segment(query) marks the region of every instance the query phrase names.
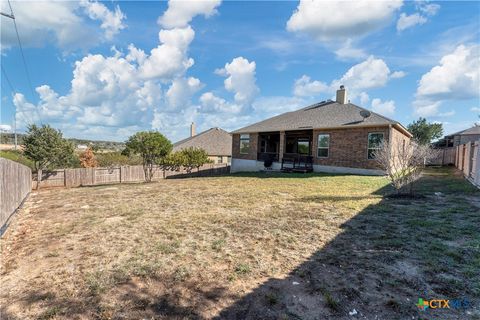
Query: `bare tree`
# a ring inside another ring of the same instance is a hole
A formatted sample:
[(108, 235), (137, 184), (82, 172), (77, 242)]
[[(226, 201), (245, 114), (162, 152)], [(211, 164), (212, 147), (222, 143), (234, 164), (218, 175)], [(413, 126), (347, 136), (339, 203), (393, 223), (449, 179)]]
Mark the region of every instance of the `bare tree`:
[(405, 141), (405, 143), (398, 143), (390, 144), (387, 142), (383, 142), (374, 154), (377, 163), (384, 169), (387, 176), (396, 190), (397, 194), (400, 194), (408, 188), (408, 193), (412, 196), (414, 191), (413, 187), (415, 182), (419, 179), (420, 175), (426, 164), (437, 156), (438, 151), (432, 148), (428, 145), (421, 145), (413, 141)]

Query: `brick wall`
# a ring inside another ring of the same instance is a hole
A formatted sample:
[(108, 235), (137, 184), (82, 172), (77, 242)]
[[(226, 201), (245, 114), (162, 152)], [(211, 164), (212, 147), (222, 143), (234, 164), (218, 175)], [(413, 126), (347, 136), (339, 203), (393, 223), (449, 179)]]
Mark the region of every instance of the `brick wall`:
[[(384, 127), (355, 128), (343, 129), (313, 130), (313, 136), (312, 155), (314, 159), (314, 164), (319, 165), (356, 168), (373, 169), (380, 169), (375, 160), (367, 158), (368, 134), (380, 132), (384, 134), (385, 139), (389, 139), (391, 134), (394, 138), (394, 143), (402, 143), (403, 140), (409, 138), (393, 127), (384, 126)], [(258, 133), (250, 134), (250, 149), (248, 154), (240, 154), (240, 134), (233, 134), (232, 138), (233, 142), (232, 147), (232, 157), (238, 159), (257, 160), (257, 155)], [(322, 133), (330, 134), (329, 154), (328, 158), (321, 158), (317, 157), (318, 135)]]
[(258, 134), (256, 133), (253, 133), (249, 134), (250, 138), (250, 146), (248, 154), (244, 154), (240, 153), (240, 134), (233, 134), (232, 137), (232, 158), (241, 159), (252, 160), (256, 160), (257, 158), (257, 154)]
[[(389, 127), (374, 127), (370, 128), (335, 129), (325, 130), (313, 130), (313, 150), (314, 164), (320, 165), (357, 168), (374, 169), (378, 169), (379, 168), (375, 160), (369, 159), (367, 157), (368, 134), (380, 132), (384, 134), (385, 139), (389, 139)], [(322, 133), (330, 134), (329, 158), (321, 158), (317, 157), (318, 135)]]
[(390, 143), (391, 147), (392, 161), (396, 161), (398, 154), (398, 152), (403, 152), (403, 147), (408, 148), (409, 146), (408, 142), (410, 138), (408, 137), (398, 130), (392, 126), (390, 135), (391, 135)]

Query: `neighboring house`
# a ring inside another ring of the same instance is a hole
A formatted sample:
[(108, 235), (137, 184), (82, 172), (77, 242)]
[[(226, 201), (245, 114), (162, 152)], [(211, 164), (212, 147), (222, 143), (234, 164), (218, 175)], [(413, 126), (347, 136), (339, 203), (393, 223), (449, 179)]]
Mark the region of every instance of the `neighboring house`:
[(282, 165), (291, 164), (293, 160), (298, 164), (310, 163), (312, 171), (325, 172), (335, 172), (365, 174), (383, 174), (375, 160), (373, 155), (382, 140), (390, 141), (392, 146), (399, 144), (403, 146), (413, 136), (400, 123), (350, 103), (347, 99), (347, 92), (342, 85), (337, 92), (336, 101), (324, 101), (296, 111), (284, 113), (279, 115), (234, 131), (232, 133), (233, 142), (231, 172), (246, 171), (259, 171), (270, 165), (274, 169), (281, 169)]
[(209, 157), (215, 164), (222, 163), (226, 163), (230, 164), (231, 160), (231, 153), (232, 137), (230, 133), (220, 128), (215, 127), (195, 135), (195, 124), (191, 123), (191, 135), (189, 138), (176, 142), (173, 146), (173, 151), (176, 152), (186, 148), (192, 147), (204, 149), (207, 153)]
[[(456, 148), (460, 146), (466, 147), (464, 146), (470, 143), (473, 144), (476, 142), (480, 141), (480, 126), (476, 126), (445, 136), (432, 144), (433, 147), (440, 150), (439, 157), (430, 162), (430, 164), (443, 165), (448, 165), (456, 163), (458, 164), (458, 160), (461, 155), (457, 152), (463, 152), (463, 148)], [(463, 165), (460, 165), (460, 169), (463, 169)]]
[(447, 147), (451, 147), (451, 146), (455, 147), (464, 144), (468, 142), (472, 142), (480, 140), (480, 126), (475, 126), (468, 129), (451, 134), (444, 137), (444, 145)]

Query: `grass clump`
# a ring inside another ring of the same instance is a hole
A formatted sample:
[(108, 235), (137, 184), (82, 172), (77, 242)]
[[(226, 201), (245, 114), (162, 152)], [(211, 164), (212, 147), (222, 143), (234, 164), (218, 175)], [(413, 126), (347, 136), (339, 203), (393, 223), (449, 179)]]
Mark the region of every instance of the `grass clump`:
[(238, 264), (235, 268), (235, 273), (238, 275), (245, 275), (250, 273), (251, 271), (251, 269), (249, 265), (245, 263), (240, 263), (242, 264)]

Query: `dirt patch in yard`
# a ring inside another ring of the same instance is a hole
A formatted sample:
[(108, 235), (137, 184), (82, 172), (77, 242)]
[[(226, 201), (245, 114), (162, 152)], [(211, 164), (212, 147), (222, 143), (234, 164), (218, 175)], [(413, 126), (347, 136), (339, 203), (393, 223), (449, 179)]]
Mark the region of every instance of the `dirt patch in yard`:
[[(397, 319), (413, 318), (462, 319), (479, 317), (478, 299), (480, 295), (480, 214), (469, 198), (479, 198), (479, 192), (449, 171), (430, 171), (418, 185), (418, 190), (426, 198), (413, 200), (384, 198), (390, 190), (384, 178), (334, 175), (240, 176), (167, 180), (158, 183), (41, 191), (31, 196), (2, 239), (1, 302), (2, 317), (29, 319), (210, 319), (324, 319), (329, 318)], [(420, 311), (415, 305), (419, 298), (466, 298), (473, 303), (470, 308)], [(443, 192), (443, 201), (440, 208), (433, 192)]]

